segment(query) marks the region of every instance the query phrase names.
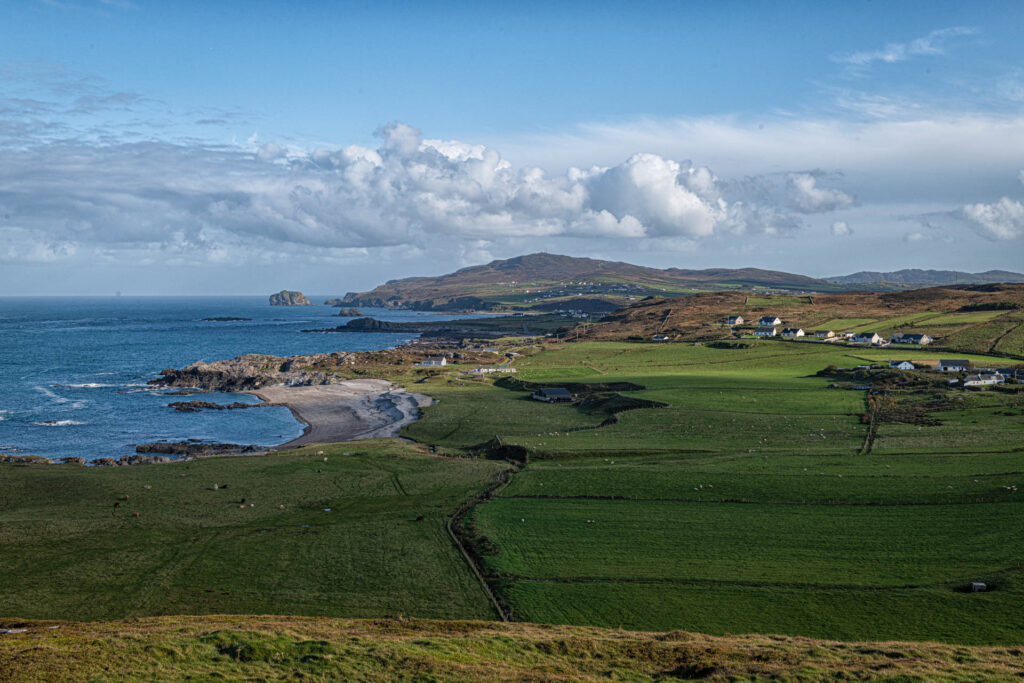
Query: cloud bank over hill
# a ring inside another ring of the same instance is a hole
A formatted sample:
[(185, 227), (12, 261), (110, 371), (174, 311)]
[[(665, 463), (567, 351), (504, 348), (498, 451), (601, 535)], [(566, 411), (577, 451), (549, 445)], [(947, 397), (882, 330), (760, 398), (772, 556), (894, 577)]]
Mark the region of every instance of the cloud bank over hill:
[(214, 262), (253, 250), (316, 247), (339, 249), (409, 246), (422, 248), (437, 240), (485, 242), (548, 237), (700, 240), (714, 236), (787, 235), (800, 229), (803, 216), (850, 206), (855, 200), (823, 172), (799, 172), (722, 180), (710, 168), (640, 152), (611, 167), (572, 168), (554, 177), (537, 167), (515, 168), (496, 150), (457, 141), (425, 140), (409, 125), (394, 123), (379, 128), (379, 147), (299, 148), (268, 142), (245, 148), (145, 142), (104, 145), (54, 143), (8, 152), (0, 171), (0, 210), (6, 237), (1, 259), (53, 261), (75, 253), (84, 244), (108, 253), (119, 250), (152, 249), (167, 253), (187, 253)]

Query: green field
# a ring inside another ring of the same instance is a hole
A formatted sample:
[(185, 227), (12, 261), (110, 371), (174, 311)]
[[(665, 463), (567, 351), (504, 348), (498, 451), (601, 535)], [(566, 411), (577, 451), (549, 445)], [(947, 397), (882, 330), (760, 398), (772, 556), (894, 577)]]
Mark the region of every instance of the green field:
[(377, 616), (402, 614), (443, 618), (494, 618), (494, 611), (480, 585), (449, 538), (444, 524), (461, 502), (491, 482), (503, 465), (483, 460), (441, 459), (419, 453), (416, 447), (385, 441), (358, 444), (365, 454), (342, 456), (342, 446), (326, 447), (328, 462), (307, 448), (298, 455), (214, 458), (156, 466), (104, 468), (69, 465), (0, 465), (0, 615), (26, 618), (105, 619), (149, 615), (230, 613)]
[(952, 313), (927, 319), (927, 324), (932, 325), (943, 325), (974, 324), (986, 322), (998, 317), (1005, 315), (1007, 311), (974, 311), (976, 312), (958, 313)]
[[(1024, 397), (1014, 385), (972, 393), (948, 389), (943, 378), (912, 372), (874, 397), (823, 371), (908, 358), (933, 361), (949, 352), (758, 341), (744, 348), (603, 341), (519, 348), (516, 381), (561, 385), (620, 406), (633, 397), (663, 403), (610, 415), (593, 406), (537, 403), (521, 383), (467, 377), (454, 367), (420, 378), (397, 374), (395, 379), (438, 400), (402, 433), (423, 445), (387, 440), (328, 446), (326, 463), (314, 447), (265, 457), (221, 457), (157, 466), (108, 468), (0, 463), (0, 615), (23, 618), (104, 619), (154, 615), (226, 613), (493, 619), (497, 612), (445, 527), (462, 502), (475, 500), (512, 465), (496, 458), (495, 443), (527, 461), (521, 470), (469, 511), (464, 526), (478, 565), (508, 615), (519, 621), (713, 633), (778, 633), (819, 638), (936, 640), (966, 644), (1020, 644), (1024, 638), (1019, 606), (1024, 603)], [(987, 582), (989, 593), (965, 592), (971, 581)], [(957, 353), (979, 364), (993, 364), (995, 358)]]
[(876, 323), (877, 319), (873, 318), (835, 318), (818, 324), (813, 327), (816, 329), (830, 329), (837, 332), (851, 331), (855, 328)]
[[(908, 351), (763, 342), (746, 349), (717, 349), (704, 346), (600, 343), (571, 345), (518, 360), (519, 378), (555, 384), (562, 381), (631, 381), (647, 388), (630, 394), (669, 403), (670, 407), (627, 411), (616, 424), (573, 431), (586, 416), (566, 405), (552, 406), (536, 437), (487, 419), (503, 442), (521, 444), (533, 454), (530, 464), (487, 502), (474, 507), (468, 524), (487, 551), (479, 560), (507, 609), (519, 620), (649, 629), (686, 629), (712, 633), (777, 632), (815, 637), (934, 639), (965, 643), (1017, 643), (1024, 639), (1017, 613), (1024, 594), (1024, 471), (1024, 394), (988, 391), (960, 394), (956, 409), (925, 412), (931, 423), (881, 423), (869, 455), (862, 455), (868, 428), (859, 415), (867, 410), (863, 392), (828, 388), (830, 380), (814, 374), (827, 365), (846, 367), (908, 356)], [(475, 395), (480, 415), (492, 400), (507, 421), (518, 392), (493, 386)], [(996, 589), (982, 595), (962, 591), (972, 581), (985, 581)], [(559, 369), (584, 366), (599, 372), (593, 376), (559, 375)], [(942, 353), (915, 348), (910, 355), (919, 360), (935, 359)], [(435, 418), (431, 408), (416, 429), (427, 429)]]

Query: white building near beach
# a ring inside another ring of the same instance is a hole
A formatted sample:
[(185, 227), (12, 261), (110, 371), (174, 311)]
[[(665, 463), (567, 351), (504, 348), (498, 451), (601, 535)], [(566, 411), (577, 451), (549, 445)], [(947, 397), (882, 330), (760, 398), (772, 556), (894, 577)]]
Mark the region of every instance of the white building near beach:
[(418, 363), (416, 363), (416, 366), (423, 367), (435, 367), (446, 366), (448, 363), (448, 359), (444, 356), (428, 356)]

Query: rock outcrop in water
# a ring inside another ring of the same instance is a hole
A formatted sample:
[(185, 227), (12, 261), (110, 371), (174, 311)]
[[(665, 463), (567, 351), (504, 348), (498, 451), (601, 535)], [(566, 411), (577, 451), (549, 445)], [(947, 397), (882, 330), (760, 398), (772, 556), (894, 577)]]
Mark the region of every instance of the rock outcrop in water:
[(160, 377), (149, 382), (153, 385), (204, 389), (227, 392), (253, 390), (272, 385), (308, 386), (338, 383), (344, 380), (343, 376), (318, 368), (328, 368), (346, 365), (354, 355), (350, 353), (333, 353), (294, 356), (286, 358), (268, 355), (248, 354), (228, 360), (220, 360), (208, 363), (198, 362), (181, 369), (169, 369), (162, 371)]
[[(160, 442), (148, 444), (136, 444), (137, 454), (151, 454), (156, 453), (182, 457), (206, 457), (216, 455), (234, 453), (252, 453), (261, 450), (259, 446), (222, 443), (203, 443), (191, 441), (184, 441), (180, 442)], [(119, 462), (127, 465), (151, 462), (169, 462), (173, 459), (164, 456), (144, 455), (123, 456)]]
[(249, 403), (234, 402), (230, 404), (219, 404), (214, 402), (197, 400), (191, 401), (178, 401), (169, 403), (168, 407), (174, 408), (176, 412), (200, 412), (203, 410), (231, 410), (264, 407), (268, 405), (264, 403), (248, 404)]
[(364, 314), (357, 308), (340, 307), (338, 312), (337, 312), (336, 316), (341, 317), (362, 317)]
[(302, 292), (289, 290), (283, 290), (270, 296), (270, 305), (275, 306), (310, 306), (314, 305)]

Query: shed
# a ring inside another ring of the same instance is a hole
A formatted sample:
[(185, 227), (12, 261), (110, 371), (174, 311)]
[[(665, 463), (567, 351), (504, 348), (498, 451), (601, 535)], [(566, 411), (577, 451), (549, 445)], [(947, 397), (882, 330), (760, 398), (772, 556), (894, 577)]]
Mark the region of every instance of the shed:
[(554, 387), (552, 388), (543, 388), (533, 393), (531, 397), (536, 400), (547, 402), (569, 402), (573, 400), (573, 396), (567, 389), (560, 387)]

